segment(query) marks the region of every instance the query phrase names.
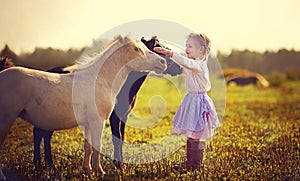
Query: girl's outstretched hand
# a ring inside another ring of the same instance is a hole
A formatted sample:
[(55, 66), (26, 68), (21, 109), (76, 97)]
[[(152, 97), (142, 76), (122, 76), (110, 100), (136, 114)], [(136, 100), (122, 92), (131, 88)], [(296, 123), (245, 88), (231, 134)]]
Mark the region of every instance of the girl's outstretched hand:
[(153, 51), (154, 50), (156, 52), (161, 53), (169, 57), (172, 57), (173, 56), (173, 52), (169, 49), (168, 49), (161, 47), (154, 47)]

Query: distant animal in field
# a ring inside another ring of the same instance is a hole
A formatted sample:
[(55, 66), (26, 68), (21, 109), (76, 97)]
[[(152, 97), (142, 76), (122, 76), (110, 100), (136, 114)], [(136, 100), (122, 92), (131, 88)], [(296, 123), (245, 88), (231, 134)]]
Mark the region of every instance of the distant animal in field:
[[(20, 67), (12, 67), (1, 72), (0, 73), (0, 151), (7, 135), (14, 121), (19, 117), (37, 127), (47, 130), (60, 130), (72, 128), (79, 125), (83, 126), (85, 135), (83, 169), (89, 174), (91, 169), (99, 174), (104, 174), (100, 161), (100, 153), (102, 145), (102, 134), (104, 127), (104, 121), (109, 118), (116, 100), (116, 96), (125, 82), (127, 77), (132, 70), (141, 71), (163, 73), (167, 67), (166, 60), (148, 49), (142, 42), (133, 41), (127, 37), (117, 36), (102, 53), (92, 58), (90, 63), (77, 68), (73, 73), (65, 74), (58, 74), (41, 71)], [(0, 176), (4, 175), (0, 166)], [(90, 93), (93, 89), (94, 94)], [(2, 176), (0, 179), (6, 179)]]
[(236, 74), (232, 75), (226, 78), (226, 84), (229, 85), (232, 83), (234, 83), (239, 86), (252, 85), (259, 87), (267, 87), (269, 86), (269, 82), (261, 75), (257, 73), (253, 73), (249, 74), (240, 74), (242, 75)]

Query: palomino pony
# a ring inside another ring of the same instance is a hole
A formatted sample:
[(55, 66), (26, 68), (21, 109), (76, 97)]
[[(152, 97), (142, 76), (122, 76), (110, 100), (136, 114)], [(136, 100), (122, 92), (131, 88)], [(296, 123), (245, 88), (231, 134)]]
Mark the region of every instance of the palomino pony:
[[(145, 80), (148, 75), (148, 72), (142, 72), (132, 71), (129, 75), (125, 83), (117, 96), (117, 102), (111, 115), (110, 116), (110, 123), (112, 134), (112, 138), (114, 146), (114, 162), (117, 168), (121, 168), (121, 164), (119, 163), (123, 161), (122, 147), (124, 139), (125, 130), (125, 126), (129, 115), (135, 104), (136, 96), (141, 87)], [(162, 55), (166, 58), (168, 66), (164, 74), (169, 74), (173, 76), (182, 73), (182, 68), (177, 64), (169, 58)], [(148, 50), (149, 48), (152, 52), (154, 47), (164, 47), (164, 45), (160, 43), (157, 37), (153, 36), (150, 40), (146, 40), (144, 37), (140, 40), (147, 46)]]
[[(53, 164), (51, 152), (51, 138), (53, 134), (53, 131), (48, 131), (35, 127), (33, 128), (34, 144), (34, 164), (36, 169), (40, 169), (41, 165), (41, 164), (40, 150), (42, 138), (44, 141), (44, 149), (45, 161), (47, 165), (52, 166)], [(12, 60), (6, 56), (4, 57), (0, 57), (0, 71), (4, 70), (11, 67), (15, 66)], [(47, 72), (57, 73), (61, 73), (61, 74), (65, 73), (69, 73), (72, 71), (70, 70), (66, 70), (65, 68), (61, 67), (56, 67), (51, 69), (47, 70)]]
[[(84, 143), (85, 156), (83, 162), (83, 169), (89, 174), (91, 167), (95, 172), (104, 173), (100, 163), (100, 154), (102, 142), (102, 134), (104, 127), (104, 121), (109, 118), (115, 103), (117, 93), (119, 92), (129, 73), (134, 70), (139, 71), (154, 71), (161, 74), (166, 68), (166, 60), (147, 49), (145, 45), (141, 42), (135, 42), (127, 37), (118, 36), (110, 44), (106, 50), (94, 58), (92, 62), (87, 65), (80, 67), (72, 73), (68, 74), (57, 74), (20, 67), (13, 67), (5, 70), (0, 73), (0, 110), (0, 150), (11, 127), (16, 118), (20, 117), (37, 127), (47, 130), (59, 130), (68, 129), (80, 125), (84, 127), (86, 140)], [(0, 180), (5, 178), (0, 167)], [(75, 86), (72, 84), (76, 82)]]

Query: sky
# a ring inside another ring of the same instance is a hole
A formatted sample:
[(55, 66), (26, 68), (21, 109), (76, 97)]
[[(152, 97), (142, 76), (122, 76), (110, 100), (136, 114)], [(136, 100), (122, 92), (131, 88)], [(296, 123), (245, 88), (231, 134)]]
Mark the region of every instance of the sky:
[[(155, 19), (173, 22), (197, 32), (201, 32), (207, 34), (210, 38), (212, 42), (212, 48), (216, 51), (218, 50), (225, 53), (229, 53), (232, 49), (257, 51), (261, 52), (266, 51), (276, 51), (281, 48), (300, 50), (300, 14), (299, 9), (300, 5), (300, 1), (296, 0), (208, 0), (186, 0), (184, 1), (152, 0), (82, 0), (0, 0), (1, 11), (0, 12), (0, 50), (6, 43), (14, 51), (18, 54), (33, 51), (35, 47), (49, 47), (65, 49), (74, 48), (81, 48), (88, 45), (104, 33), (117, 26), (125, 23), (147, 19)], [(156, 26), (150, 31), (154, 34), (164, 27)], [(170, 29), (165, 29), (174, 36), (178, 36)], [(181, 38), (184, 46), (184, 37), (177, 37)]]

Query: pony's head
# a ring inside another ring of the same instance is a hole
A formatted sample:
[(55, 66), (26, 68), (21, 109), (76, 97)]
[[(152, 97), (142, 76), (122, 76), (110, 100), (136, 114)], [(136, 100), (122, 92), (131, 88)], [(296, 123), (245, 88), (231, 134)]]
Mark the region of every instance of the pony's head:
[(147, 40), (143, 37), (142, 36), (141, 40), (147, 47), (149, 49), (152, 51), (153, 51), (167, 60), (167, 69), (162, 73), (165, 74), (169, 74), (173, 76), (176, 75), (180, 74), (182, 72), (182, 68), (170, 58), (162, 54), (158, 53), (153, 50), (155, 46), (156, 47), (161, 47), (168, 48), (162, 44), (158, 39), (157, 36), (153, 36), (150, 40)]
[(126, 66), (136, 71), (154, 71), (157, 73), (162, 73), (166, 70), (167, 66), (166, 60), (162, 57), (151, 51), (140, 41), (133, 41), (127, 37), (122, 38), (121, 36), (120, 38), (119, 38), (122, 44), (122, 48), (118, 48), (121, 52), (122, 50), (121, 55), (126, 55), (127, 59), (127, 61)]
[(12, 59), (8, 58), (8, 56), (3, 57), (5, 56), (1, 57), (0, 58), (0, 71), (1, 71), (10, 67), (13, 67), (14, 66), (14, 62), (13, 64)]

